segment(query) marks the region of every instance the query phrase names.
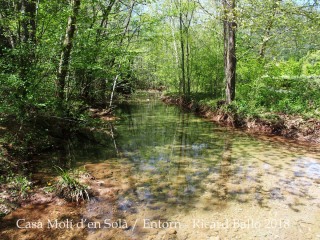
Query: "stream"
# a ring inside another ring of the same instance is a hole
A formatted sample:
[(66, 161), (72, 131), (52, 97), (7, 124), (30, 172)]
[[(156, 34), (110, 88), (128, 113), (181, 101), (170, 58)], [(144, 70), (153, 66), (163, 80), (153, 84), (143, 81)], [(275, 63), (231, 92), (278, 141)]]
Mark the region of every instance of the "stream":
[[(320, 239), (320, 151), (310, 146), (301, 146), (283, 141), (276, 141), (271, 137), (260, 138), (240, 131), (221, 126), (182, 110), (177, 107), (165, 105), (158, 97), (150, 94), (120, 104), (116, 114), (119, 119), (112, 124), (114, 139), (105, 140), (105, 144), (84, 142), (71, 145), (68, 150), (45, 155), (35, 170), (35, 176), (41, 176), (43, 183), (51, 180), (52, 165), (68, 167), (85, 168), (92, 176), (98, 196), (83, 204), (65, 203), (61, 200), (56, 200), (52, 203), (40, 203), (27, 205), (6, 216), (3, 220), (1, 239), (192, 239)], [(32, 227), (28, 227), (29, 222), (35, 223)], [(19, 218), (21, 224), (16, 225)]]

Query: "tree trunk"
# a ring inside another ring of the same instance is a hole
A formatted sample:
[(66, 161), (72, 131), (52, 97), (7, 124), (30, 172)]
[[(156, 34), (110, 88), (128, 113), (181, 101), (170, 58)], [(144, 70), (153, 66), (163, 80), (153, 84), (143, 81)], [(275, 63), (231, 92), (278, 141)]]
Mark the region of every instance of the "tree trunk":
[(98, 43), (103, 32), (102, 30), (103, 28), (106, 29), (108, 25), (109, 20), (109, 16), (113, 7), (116, 2), (116, 0), (110, 0), (110, 1), (107, 7), (102, 9), (103, 14), (102, 17), (103, 17), (100, 23), (100, 27), (97, 31), (96, 36), (96, 43)]
[[(132, 0), (130, 6), (129, 12), (128, 13), (128, 17), (127, 17), (125, 22), (123, 31), (120, 37), (120, 40), (118, 45), (121, 49), (126, 36), (126, 35), (129, 31), (129, 27), (133, 13), (134, 7), (136, 3), (136, 0)], [(118, 73), (113, 83), (113, 89), (110, 98), (110, 106), (112, 105), (112, 101), (114, 93), (114, 91), (116, 87), (118, 78), (120, 77), (120, 74)], [(113, 56), (112, 58), (107, 65), (108, 65), (108, 68), (112, 68), (116, 62), (116, 56)], [(130, 42), (128, 39), (128, 43), (126, 47), (127, 49), (129, 46)], [(120, 66), (121, 68), (120, 64), (118, 67), (118, 71), (120, 71)], [(105, 86), (106, 88), (106, 85)], [(105, 89), (104, 90), (105, 92)]]
[(186, 33), (186, 63), (187, 79), (187, 95), (190, 96), (191, 90), (191, 73), (190, 64), (191, 66), (190, 61), (190, 51), (189, 36), (189, 32), (187, 28)]
[[(173, 40), (173, 46), (175, 54), (175, 62), (178, 69), (180, 65), (179, 58), (178, 49), (176, 41), (176, 37), (174, 32), (175, 28), (173, 19), (171, 16), (170, 20), (171, 26), (171, 32)], [(180, 76), (180, 72), (177, 76), (177, 82), (179, 82)]]
[[(37, 4), (36, 0), (21, 0), (19, 5), (20, 9), (19, 10), (22, 16), (21, 21), (20, 19), (19, 24), (23, 30), (19, 32), (19, 36), (21, 47), (20, 46), (19, 69), (19, 77), (24, 83), (23, 87), (20, 88), (20, 93), (23, 99), (26, 98), (29, 89), (32, 83), (30, 81), (31, 78), (27, 75), (32, 75), (33, 67), (35, 60), (36, 35), (36, 4)], [(21, 110), (24, 111), (24, 104), (22, 104)]]
[(59, 66), (57, 76), (57, 97), (61, 107), (64, 100), (64, 92), (66, 80), (66, 78), (68, 71), (72, 46), (73, 41), (76, 28), (76, 20), (80, 6), (80, 0), (72, 0), (71, 2), (72, 8), (72, 12), (71, 16), (69, 16), (68, 20), (68, 24), (66, 30), (65, 38), (63, 44), (62, 49)]
[[(106, 81), (105, 77), (100, 77), (97, 79), (95, 79), (94, 70), (81, 69), (76, 71), (77, 81), (82, 90), (80, 93), (81, 98), (86, 102), (90, 104), (97, 103), (102, 104), (100, 105), (105, 105), (106, 101), (106, 97), (105, 94), (107, 87)], [(100, 20), (99, 27), (96, 31), (95, 38), (95, 46), (94, 50), (96, 54), (94, 54), (92, 58), (86, 60), (95, 63), (98, 61), (100, 49), (101, 41), (107, 38), (106, 32), (107, 26), (108, 28), (109, 17), (114, 5), (118, 0), (110, 0), (107, 6), (100, 2), (100, 6), (102, 13), (102, 19)], [(95, 16), (92, 21), (91, 28), (95, 25), (97, 18), (95, 17), (99, 14), (99, 10), (94, 9), (93, 11)], [(96, 86), (94, 86), (94, 81), (98, 82)], [(99, 90), (95, 92), (93, 90)]]
[(225, 14), (224, 19), (224, 57), (225, 67), (226, 89), (226, 103), (229, 104), (235, 99), (236, 71), (236, 25), (234, 12), (235, 8), (235, 0), (223, 0), (224, 14)]
[(36, 18), (35, 20), (36, 14), (36, 8), (37, 4), (36, 0), (22, 0), (21, 3), (21, 11), (22, 15), (24, 15), (23, 19), (21, 22), (22, 28), (23, 30), (21, 36), (21, 42), (26, 43), (29, 41), (33, 43), (35, 43), (36, 39)]
[(182, 87), (182, 91), (183, 95), (186, 93), (186, 89), (185, 72), (185, 53), (184, 38), (183, 23), (181, 6), (180, 5), (179, 23), (180, 32), (180, 36), (181, 54), (181, 68), (182, 74), (180, 82), (180, 92)]
[(274, 22), (275, 22), (276, 14), (278, 10), (281, 0), (275, 0), (272, 7), (273, 11), (272, 10), (272, 15), (269, 19), (266, 27), (264, 36), (263, 37), (259, 52), (259, 58), (262, 59), (264, 58), (266, 49), (267, 48), (267, 44), (268, 42), (271, 38), (271, 32)]
[(0, 1), (0, 53), (1, 55), (1, 51), (7, 48), (9, 48), (14, 49), (16, 45), (16, 41), (17, 37), (10, 29), (10, 24), (9, 20), (11, 16), (12, 15), (16, 13), (16, 9), (9, 3), (11, 2), (4, 1)]
[[(190, 47), (191, 49), (190, 40), (190, 36), (189, 31), (193, 17), (195, 9), (195, 2), (193, 2), (193, 7), (192, 7), (190, 15), (189, 14), (189, 10), (186, 16), (187, 25), (186, 23), (185, 28), (186, 47), (186, 62), (187, 80), (187, 95), (190, 96), (191, 92), (191, 69), (190, 54), (191, 54)], [(189, 0), (188, 1), (188, 9), (190, 10), (189, 5), (191, 1)]]
[[(118, 73), (114, 79), (112, 91), (111, 93), (109, 107), (111, 108), (112, 107), (112, 103), (115, 90), (117, 84), (117, 80), (118, 80), (119, 75)], [(120, 69), (120, 64), (119, 67)]]

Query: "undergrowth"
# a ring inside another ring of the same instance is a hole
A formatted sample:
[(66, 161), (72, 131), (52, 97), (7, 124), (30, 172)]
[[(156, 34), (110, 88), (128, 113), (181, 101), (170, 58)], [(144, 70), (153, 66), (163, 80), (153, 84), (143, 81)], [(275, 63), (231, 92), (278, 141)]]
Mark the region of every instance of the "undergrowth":
[(56, 195), (67, 200), (68, 201), (76, 201), (77, 203), (82, 200), (89, 200), (90, 198), (90, 192), (88, 186), (85, 185), (79, 182), (79, 180), (81, 172), (79, 171), (72, 171), (65, 170), (59, 167), (55, 167), (57, 171), (59, 174), (59, 178), (60, 178), (57, 184), (56, 185)]

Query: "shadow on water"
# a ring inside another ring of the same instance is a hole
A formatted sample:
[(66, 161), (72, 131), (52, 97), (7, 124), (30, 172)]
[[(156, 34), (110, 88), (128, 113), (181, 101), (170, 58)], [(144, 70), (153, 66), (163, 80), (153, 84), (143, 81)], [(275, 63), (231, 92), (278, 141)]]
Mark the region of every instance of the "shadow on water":
[[(307, 206), (309, 210), (315, 210), (319, 212), (320, 202), (320, 157), (319, 152), (307, 152), (303, 148), (288, 146), (275, 142), (258, 140), (247, 134), (227, 129), (183, 111), (175, 107), (164, 105), (155, 98), (148, 96), (148, 98), (121, 104), (117, 111), (118, 120), (109, 126), (112, 132), (112, 138), (107, 145), (94, 144), (85, 142), (71, 143), (67, 151), (53, 155), (47, 157), (47, 164), (56, 165), (62, 164), (66, 167), (78, 167), (88, 164), (93, 167), (92, 174), (98, 178), (105, 179), (110, 177), (102, 172), (107, 168), (120, 172), (120, 181), (124, 187), (117, 199), (117, 211), (134, 216), (142, 212), (147, 216), (157, 219), (167, 219), (177, 213), (186, 215), (191, 212), (199, 212), (203, 211), (216, 212), (226, 211), (233, 203), (242, 208), (249, 208), (256, 205), (261, 209), (268, 211), (278, 207), (286, 207), (295, 213), (302, 211)], [(89, 217), (101, 221), (109, 216), (110, 212), (103, 210), (108, 202), (104, 202), (103, 198), (96, 202), (90, 202), (82, 212), (83, 216)]]
[[(298, 196), (288, 185), (282, 182), (288, 177), (280, 175), (290, 175), (291, 182), (296, 182), (294, 189), (300, 192), (299, 197), (308, 199), (312, 197), (300, 183), (298, 170), (292, 175), (293, 168), (299, 168), (305, 175), (308, 184), (313, 184), (313, 180), (320, 177), (316, 174), (319, 162), (319, 154), (303, 162), (299, 161), (300, 157), (299, 149), (295, 152), (276, 143), (259, 141), (245, 134), (231, 131), (195, 117), (191, 114), (153, 100), (142, 104), (134, 102), (121, 105), (119, 112), (121, 119), (116, 125), (117, 140), (121, 156), (134, 166), (131, 172), (133, 182), (131, 188), (121, 197), (129, 202), (144, 205), (150, 209), (171, 208), (182, 206), (181, 211), (188, 211), (198, 205), (203, 199), (202, 208), (207, 209), (227, 207), (229, 201), (234, 201), (240, 203), (255, 202), (265, 208), (269, 208), (269, 201), (285, 201), (288, 195)], [(295, 164), (291, 161), (298, 161), (300, 165)], [(306, 172), (302, 167), (309, 166)], [(288, 202), (288, 207), (295, 204)], [(129, 204), (131, 208), (134, 204)]]

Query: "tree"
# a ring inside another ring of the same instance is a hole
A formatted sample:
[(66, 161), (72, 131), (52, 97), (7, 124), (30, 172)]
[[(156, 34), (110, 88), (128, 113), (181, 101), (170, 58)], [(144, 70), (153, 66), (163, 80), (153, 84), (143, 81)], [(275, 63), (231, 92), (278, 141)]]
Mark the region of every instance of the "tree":
[(272, 7), (271, 15), (269, 16), (268, 20), (264, 33), (262, 41), (259, 52), (259, 57), (264, 59), (266, 47), (268, 42), (271, 38), (271, 31), (275, 21), (277, 12), (279, 8), (281, 1), (282, 0), (273, 0)]
[(57, 96), (59, 104), (58, 103), (59, 108), (63, 108), (64, 95), (66, 79), (68, 71), (70, 59), (71, 52), (76, 28), (76, 21), (78, 13), (80, 6), (80, 0), (73, 0), (71, 1), (72, 13), (68, 19), (68, 23), (64, 40), (62, 47), (61, 55), (60, 60), (57, 76)]
[(236, 28), (237, 26), (235, 20), (235, 0), (223, 0), (223, 5), (224, 17), (223, 21), (224, 31), (224, 49), (225, 67), (226, 89), (226, 103), (229, 104), (235, 99), (236, 75)]
[(179, 27), (180, 41), (181, 59), (180, 64), (181, 70), (180, 88), (185, 96), (186, 93), (189, 97), (191, 90), (191, 82), (190, 51), (190, 34), (189, 32), (192, 20), (194, 15), (195, 7), (196, 6), (195, 2), (191, 0), (187, 0), (186, 3), (181, 0), (175, 3), (177, 8), (179, 12)]

